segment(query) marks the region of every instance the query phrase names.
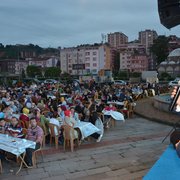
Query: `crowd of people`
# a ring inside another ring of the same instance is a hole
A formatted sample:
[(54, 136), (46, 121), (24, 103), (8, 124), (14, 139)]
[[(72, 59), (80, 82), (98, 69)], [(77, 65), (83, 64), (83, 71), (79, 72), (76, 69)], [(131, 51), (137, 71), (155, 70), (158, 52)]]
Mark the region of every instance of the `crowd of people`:
[[(155, 90), (151, 87), (145, 84), (132, 84), (128, 83), (125, 85), (110, 85), (106, 84), (102, 85), (97, 85), (93, 80), (88, 83), (80, 84), (76, 82), (69, 84), (39, 84), (23, 85), (20, 87), (16, 86), (10, 87), (0, 87), (0, 133), (19, 138), (24, 138), (36, 142), (36, 148), (32, 149), (30, 148), (26, 149), (26, 157), (25, 159), (28, 166), (32, 166), (32, 152), (42, 146), (44, 134), (46, 138), (46, 143), (48, 142), (49, 126), (50, 123), (58, 126), (61, 134), (61, 123), (66, 124), (72, 127), (79, 121), (91, 122), (94, 126), (98, 117), (101, 118), (101, 114), (103, 110), (110, 111), (110, 110), (119, 111), (125, 116), (129, 106), (127, 105), (135, 106), (134, 101), (143, 96), (148, 96), (148, 93), (155, 95)], [(99, 142), (102, 137), (99, 133), (95, 133), (90, 135)], [(78, 132), (74, 131), (77, 138), (82, 135)], [(112, 103), (113, 102), (123, 102), (120, 105)], [(28, 131), (24, 133), (24, 128)], [(106, 127), (109, 126), (103, 122)], [(62, 136), (59, 142), (61, 143)]]

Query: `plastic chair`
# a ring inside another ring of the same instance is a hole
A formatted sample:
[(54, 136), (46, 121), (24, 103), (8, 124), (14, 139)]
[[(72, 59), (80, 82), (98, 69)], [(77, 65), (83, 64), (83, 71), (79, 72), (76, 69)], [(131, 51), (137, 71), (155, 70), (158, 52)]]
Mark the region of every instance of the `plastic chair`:
[(42, 161), (43, 159), (42, 145), (39, 149), (35, 150), (32, 154), (32, 161), (33, 167), (36, 167), (37, 161), (37, 155), (39, 151), (41, 153)]
[(42, 144), (44, 148), (45, 146), (46, 142), (45, 144), (46, 138), (46, 137), (48, 134), (45, 124), (43, 124), (39, 122), (37, 123), (39, 127), (40, 126), (43, 130), (44, 134), (43, 135), (43, 141)]
[(134, 112), (134, 108), (131, 103), (128, 103), (127, 108), (127, 117), (129, 118), (133, 116)]
[(55, 146), (57, 150), (58, 148), (58, 139), (60, 135), (59, 131), (59, 127), (56, 125), (50, 123), (49, 125), (50, 133), (50, 144), (52, 144), (52, 139), (54, 138), (55, 142)]
[(64, 150), (65, 152), (66, 142), (69, 144), (70, 141), (71, 152), (75, 151), (74, 150), (74, 140), (77, 139), (77, 143), (79, 147), (79, 141), (78, 137), (75, 136), (75, 132), (74, 128), (68, 125), (64, 125), (62, 126), (63, 130), (64, 142)]
[(22, 132), (24, 136), (23, 136), (24, 138), (27, 134), (27, 129), (26, 128), (22, 128)]

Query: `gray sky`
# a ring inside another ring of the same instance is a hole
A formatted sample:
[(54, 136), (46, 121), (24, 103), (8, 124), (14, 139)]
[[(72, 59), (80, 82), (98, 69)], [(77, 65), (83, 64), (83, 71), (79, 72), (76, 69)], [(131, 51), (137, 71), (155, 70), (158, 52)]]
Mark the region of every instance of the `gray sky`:
[(101, 42), (101, 33), (106, 34), (112, 32), (122, 32), (128, 36), (130, 41), (138, 38), (138, 32), (147, 29), (151, 29), (156, 30), (159, 35), (168, 35), (172, 34), (180, 37), (180, 25), (170, 30), (166, 29), (160, 22), (157, 7), (157, 0), (1, 0), (0, 5), (0, 43), (7, 44), (30, 44), (28, 43), (36, 44), (43, 47), (68, 47), (83, 44), (91, 44)]

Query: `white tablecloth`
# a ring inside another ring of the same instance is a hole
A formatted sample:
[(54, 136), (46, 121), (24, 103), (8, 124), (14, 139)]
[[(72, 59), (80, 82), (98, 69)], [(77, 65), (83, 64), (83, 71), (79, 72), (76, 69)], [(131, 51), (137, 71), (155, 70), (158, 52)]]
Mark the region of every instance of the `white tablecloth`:
[(99, 129), (91, 123), (89, 122), (85, 122), (79, 121), (79, 123), (78, 121), (74, 127), (75, 128), (79, 128), (80, 132), (81, 130), (82, 139), (86, 138), (87, 137), (96, 132), (101, 132), (101, 130)]
[(125, 119), (124, 120), (124, 115), (122, 113), (115, 111), (110, 110), (110, 111), (103, 110), (102, 113), (105, 115), (110, 115), (113, 119), (117, 120), (121, 120), (124, 121)]
[(35, 149), (36, 142), (35, 144), (35, 142), (24, 139), (16, 138), (3, 134), (0, 134), (0, 149), (5, 151), (8, 152), (9, 152), (17, 156), (21, 156), (20, 155), (25, 152), (26, 148), (31, 148)]
[(124, 104), (124, 102), (116, 101), (108, 101), (107, 104), (114, 104), (123, 106)]

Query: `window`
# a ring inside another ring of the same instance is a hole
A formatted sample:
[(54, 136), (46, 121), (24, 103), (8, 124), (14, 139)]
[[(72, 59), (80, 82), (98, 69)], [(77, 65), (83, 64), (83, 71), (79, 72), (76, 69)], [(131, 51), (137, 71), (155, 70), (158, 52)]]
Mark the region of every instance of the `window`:
[(92, 72), (93, 73), (97, 73), (97, 69), (93, 69)]
[(91, 58), (87, 57), (86, 56), (85, 61), (90, 61), (90, 59)]
[(86, 67), (90, 67), (90, 63), (86, 63), (85, 65)]
[(96, 61), (98, 59), (95, 57), (93, 57), (93, 61)]
[(97, 63), (93, 63), (93, 67), (97, 67)]
[(95, 51), (94, 50), (93, 55), (97, 55), (97, 52)]
[(90, 52), (86, 52), (85, 55), (88, 56), (90, 55)]

